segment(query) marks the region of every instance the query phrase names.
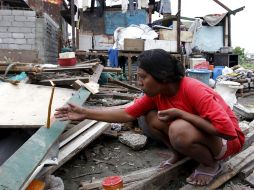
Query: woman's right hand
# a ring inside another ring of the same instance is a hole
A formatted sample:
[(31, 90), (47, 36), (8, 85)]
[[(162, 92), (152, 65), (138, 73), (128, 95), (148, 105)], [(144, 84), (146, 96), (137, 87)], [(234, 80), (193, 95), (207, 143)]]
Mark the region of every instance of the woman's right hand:
[(70, 103), (67, 104), (69, 105), (61, 107), (56, 109), (54, 116), (62, 121), (70, 120), (74, 120), (81, 121), (85, 119), (85, 112), (84, 108), (78, 106)]

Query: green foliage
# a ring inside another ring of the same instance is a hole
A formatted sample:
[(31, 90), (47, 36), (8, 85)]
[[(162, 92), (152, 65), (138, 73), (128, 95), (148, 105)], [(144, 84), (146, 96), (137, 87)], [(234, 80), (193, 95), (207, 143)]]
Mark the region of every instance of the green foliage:
[(247, 62), (247, 57), (245, 51), (245, 49), (238, 46), (233, 49), (233, 53), (237, 54), (238, 56), (239, 54), (239, 60), (240, 64), (243, 64)]

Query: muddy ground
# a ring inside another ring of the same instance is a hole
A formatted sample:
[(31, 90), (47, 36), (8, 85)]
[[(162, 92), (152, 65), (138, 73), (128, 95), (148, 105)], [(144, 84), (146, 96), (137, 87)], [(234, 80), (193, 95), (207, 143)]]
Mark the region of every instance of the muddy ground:
[[(151, 167), (156, 166), (164, 160), (170, 155), (170, 151), (164, 145), (149, 139), (148, 144), (141, 150), (135, 151), (119, 142), (117, 138), (110, 137), (102, 135), (93, 142), (87, 147), (82, 150), (81, 152), (55, 172), (54, 175), (62, 178), (64, 182), (66, 190), (75, 190), (79, 188), (80, 181), (88, 181), (92, 179), (97, 179), (108, 176), (113, 175), (122, 175), (138, 170)], [(166, 190), (171, 190), (178, 189), (184, 185), (186, 177), (192, 173), (190, 169), (186, 168), (186, 171), (181, 171), (180, 176), (176, 176), (175, 180), (168, 182), (163, 189)], [(231, 188), (233, 184), (248, 185), (236, 177), (220, 189), (252, 189), (245, 187), (235, 188)], [(254, 96), (249, 96), (247, 97), (238, 99), (238, 102), (244, 105), (254, 105)], [(241, 121), (243, 118), (240, 118)]]

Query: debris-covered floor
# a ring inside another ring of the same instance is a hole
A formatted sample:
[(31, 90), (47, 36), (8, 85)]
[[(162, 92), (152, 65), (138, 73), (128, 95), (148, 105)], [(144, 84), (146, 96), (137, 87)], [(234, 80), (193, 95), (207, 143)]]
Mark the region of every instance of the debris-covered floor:
[[(85, 148), (71, 160), (65, 164), (53, 174), (60, 177), (63, 179), (65, 185), (65, 189), (69, 190), (74, 189), (91, 189), (86, 185), (90, 182), (95, 181), (104, 177), (114, 175), (125, 175), (134, 172), (138, 172), (144, 169), (156, 167), (170, 155), (170, 151), (162, 144), (149, 139), (145, 147), (140, 150), (133, 150), (129, 147), (123, 144), (116, 138), (112, 136), (109, 136), (105, 133)], [(185, 180), (197, 164), (191, 161), (184, 169), (177, 172), (167, 184), (160, 189), (168, 190), (179, 189), (185, 185), (186, 185)], [(240, 173), (222, 186), (221, 189), (228, 190), (244, 190), (253, 189), (243, 179), (243, 173)], [(254, 95), (241, 98), (243, 97), (238, 98), (238, 102), (246, 106), (251, 106), (253, 103)], [(242, 116), (238, 115), (240, 120), (245, 120)]]

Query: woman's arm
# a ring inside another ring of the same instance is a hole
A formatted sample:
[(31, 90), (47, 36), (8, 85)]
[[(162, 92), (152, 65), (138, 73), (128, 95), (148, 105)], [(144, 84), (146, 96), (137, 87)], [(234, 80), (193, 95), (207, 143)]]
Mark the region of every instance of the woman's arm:
[(212, 135), (218, 136), (228, 140), (236, 138), (231, 136), (222, 134), (217, 132), (216, 128), (212, 125), (212, 123), (204, 119), (197, 115), (186, 112), (182, 110), (175, 108), (173, 108), (171, 109), (160, 111), (158, 113), (158, 118), (161, 120), (166, 121), (178, 119), (182, 119), (190, 123), (198, 129)]
[(101, 121), (110, 122), (117, 122), (121, 123), (131, 121), (132, 121), (136, 118), (126, 113), (124, 109), (117, 108), (99, 109), (93, 109), (81, 107), (69, 103), (67, 106), (56, 109), (55, 117), (60, 119), (61, 120), (80, 120), (89, 119)]

